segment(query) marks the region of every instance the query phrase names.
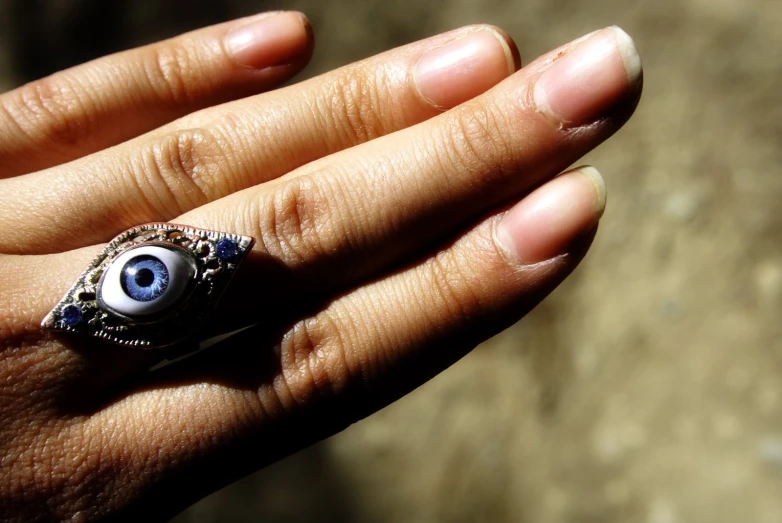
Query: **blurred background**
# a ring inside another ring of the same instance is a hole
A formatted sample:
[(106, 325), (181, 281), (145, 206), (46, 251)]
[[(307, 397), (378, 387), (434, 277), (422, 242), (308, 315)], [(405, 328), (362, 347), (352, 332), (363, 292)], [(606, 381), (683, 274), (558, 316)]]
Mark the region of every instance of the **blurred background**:
[(639, 110), (627, 127), (587, 159), (602, 170), (609, 186), (609, 204), (593, 249), (577, 272), (532, 314), (414, 393), (341, 434), (212, 495), (175, 519), (176, 523), (239, 522), (497, 522), (782, 523), (782, 171), (782, 2), (775, 0), (327, 0), (0, 0), (0, 88), (5, 90), (72, 64), (204, 25), (273, 8), (302, 9), (311, 18), (318, 42), (314, 60), (304, 75), (313, 75), (380, 51), (468, 23), (485, 22), (500, 25), (516, 39), (525, 62), (558, 45), (602, 26), (619, 24), (635, 37), (645, 62), (646, 88)]

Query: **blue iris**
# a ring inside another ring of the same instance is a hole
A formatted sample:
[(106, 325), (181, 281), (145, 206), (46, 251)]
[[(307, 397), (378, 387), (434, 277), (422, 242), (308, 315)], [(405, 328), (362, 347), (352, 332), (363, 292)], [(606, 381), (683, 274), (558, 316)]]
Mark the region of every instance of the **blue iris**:
[(139, 302), (147, 302), (157, 299), (166, 291), (170, 280), (167, 266), (159, 259), (150, 255), (140, 255), (128, 261), (122, 269), (120, 280), (122, 288), (129, 297)]

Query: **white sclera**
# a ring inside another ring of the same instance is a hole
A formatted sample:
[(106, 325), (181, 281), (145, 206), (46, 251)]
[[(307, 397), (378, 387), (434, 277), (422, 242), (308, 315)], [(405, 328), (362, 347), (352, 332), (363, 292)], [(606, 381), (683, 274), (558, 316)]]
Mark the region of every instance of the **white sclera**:
[[(185, 252), (181, 254), (174, 250), (160, 246), (147, 245), (133, 248), (123, 253), (113, 261), (103, 277), (99, 293), (101, 302), (110, 309), (120, 314), (130, 316), (143, 316), (159, 313), (174, 304), (188, 287), (195, 273), (195, 266), (184, 257), (191, 255)], [(165, 291), (156, 299), (145, 302), (135, 300), (126, 294), (121, 285), (122, 269), (131, 259), (143, 255), (152, 256), (160, 260), (167, 268), (169, 275), (169, 283)]]

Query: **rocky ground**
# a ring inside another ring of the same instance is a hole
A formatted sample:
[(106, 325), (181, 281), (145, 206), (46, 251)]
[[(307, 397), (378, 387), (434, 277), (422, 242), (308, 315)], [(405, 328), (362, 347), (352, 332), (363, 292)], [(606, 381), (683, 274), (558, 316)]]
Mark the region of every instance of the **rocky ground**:
[[(645, 62), (646, 90), (636, 117), (621, 133), (587, 159), (603, 171), (609, 187), (609, 205), (593, 250), (573, 277), (524, 321), (485, 344), (441, 376), (393, 406), (337, 436), (211, 496), (177, 518), (178, 523), (222, 521), (308, 522), (639, 522), (782, 523), (782, 172), (782, 30), (782, 4), (777, 0), (461, 0), (440, 1), (384, 0), (260, 2), (252, 0), (128, 1), (0, 0), (0, 86), (7, 87), (99, 52), (143, 42), (212, 20), (272, 7), (301, 8), (311, 16), (319, 42), (311, 74), (435, 32), (478, 21), (499, 24), (515, 37), (526, 62), (553, 46), (604, 25), (619, 24), (636, 38)], [(72, 22), (96, 26), (92, 34), (72, 30)]]

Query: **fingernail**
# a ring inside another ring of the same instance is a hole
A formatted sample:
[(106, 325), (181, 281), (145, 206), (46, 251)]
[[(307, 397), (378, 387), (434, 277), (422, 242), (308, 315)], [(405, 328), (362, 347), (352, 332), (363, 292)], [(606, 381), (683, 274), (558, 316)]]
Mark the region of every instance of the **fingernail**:
[(610, 27), (594, 34), (568, 51), (545, 70), (534, 86), (533, 97), (537, 108), (567, 125), (581, 125), (589, 123), (603, 115), (613, 106), (627, 96), (640, 80), (642, 71), (640, 56), (631, 37), (618, 27)]
[(508, 211), (498, 224), (495, 233), (495, 238), (500, 248), (512, 262), (522, 265), (528, 265), (548, 260), (565, 253), (575, 240), (594, 227), (602, 215), (606, 202), (606, 194), (604, 181), (597, 170), (591, 167), (582, 167), (554, 179), (530, 194)]
[(254, 69), (261, 69), (290, 62), (308, 47), (309, 39), (306, 18), (299, 12), (281, 12), (264, 16), (231, 30), (225, 37), (224, 42), (225, 47), (239, 65)]
[(419, 61), (414, 72), (414, 79), (419, 92), (431, 105), (448, 110), (484, 92), (515, 72), (516, 68), (514, 54), (510, 43), (499, 33), (487, 28), (471, 33), (445, 45), (426, 52)]

